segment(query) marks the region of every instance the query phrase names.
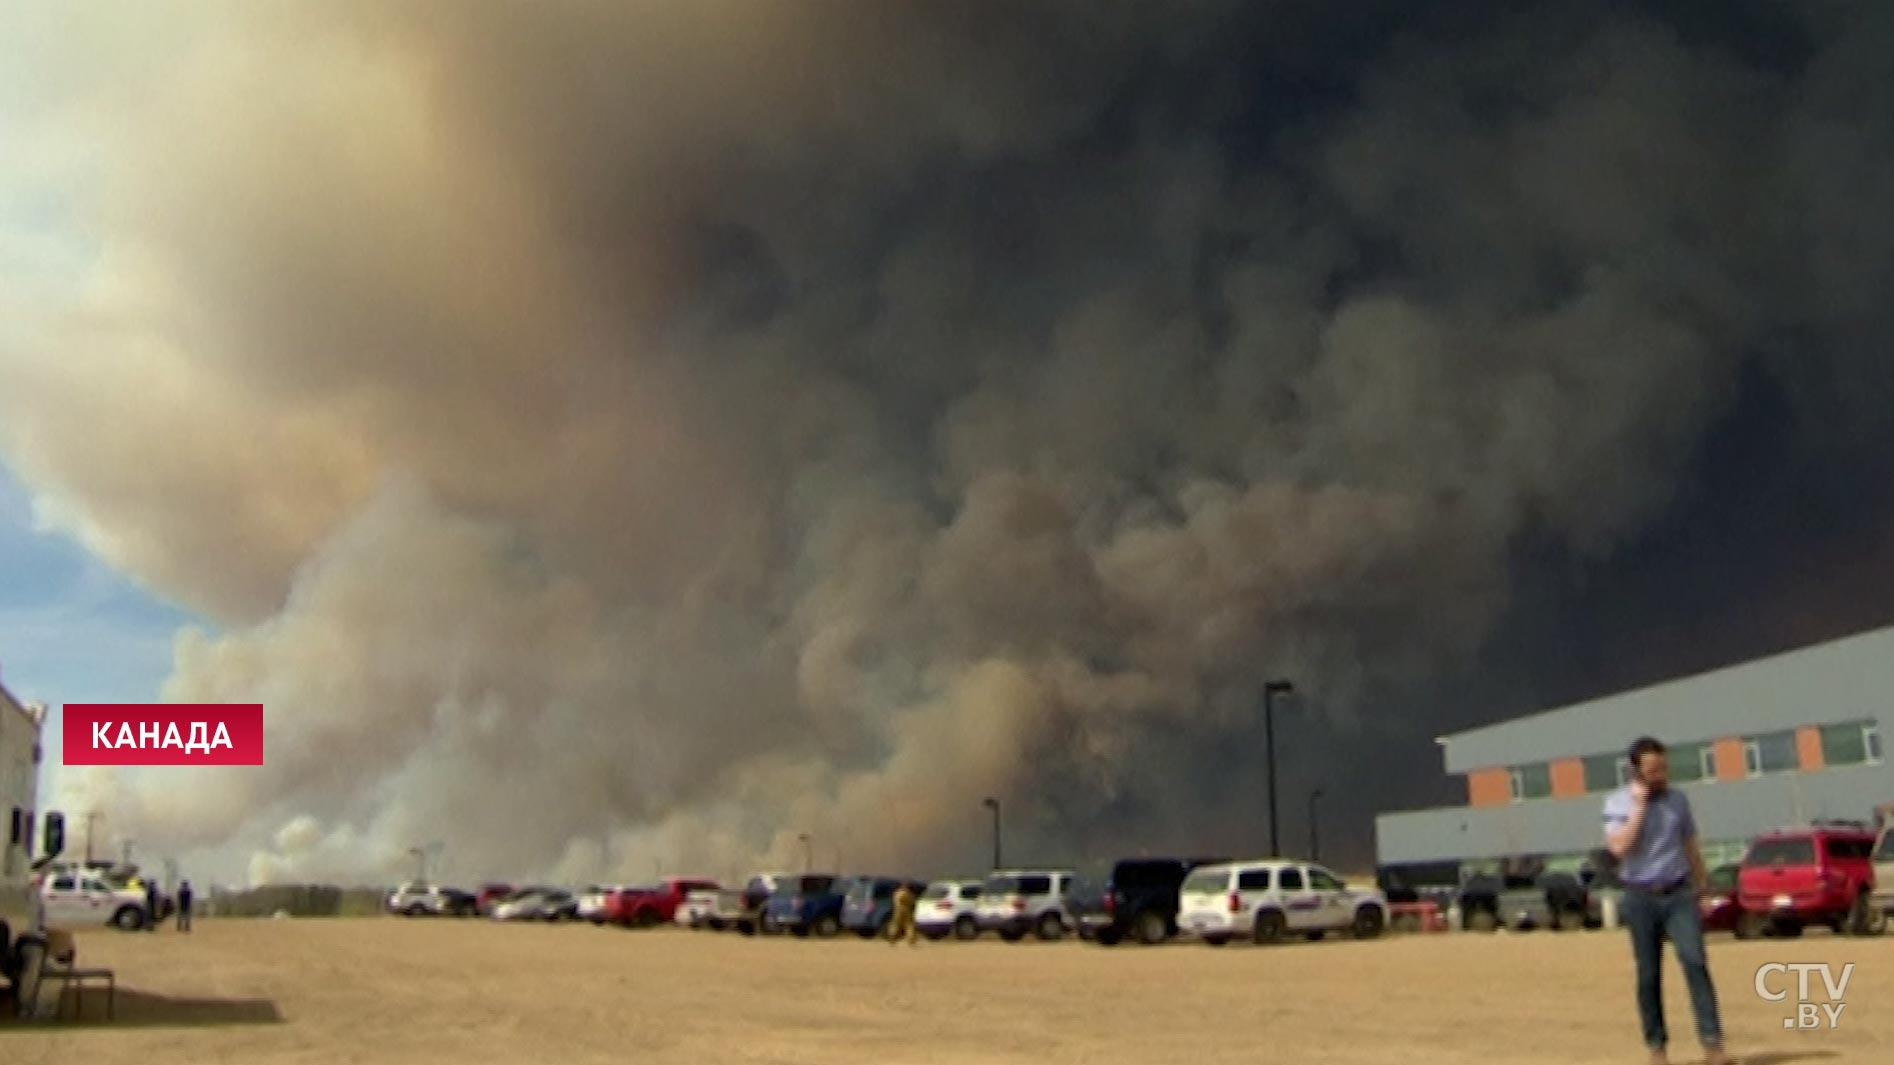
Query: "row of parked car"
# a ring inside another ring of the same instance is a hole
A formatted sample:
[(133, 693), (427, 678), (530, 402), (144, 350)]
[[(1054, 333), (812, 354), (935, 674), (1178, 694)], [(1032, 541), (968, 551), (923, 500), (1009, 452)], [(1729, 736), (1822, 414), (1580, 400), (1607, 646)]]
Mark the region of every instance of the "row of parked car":
[(671, 925), (744, 934), (829, 938), (848, 933), (866, 938), (889, 933), (897, 890), (904, 884), (916, 895), (916, 932), (933, 940), (972, 940), (991, 933), (1004, 941), (1054, 941), (1073, 936), (1108, 945), (1130, 940), (1153, 945), (1185, 933), (1217, 947), (1238, 939), (1272, 942), (1296, 935), (1319, 939), (1336, 931), (1371, 939), (1388, 928), (1389, 899), (1380, 889), (1352, 887), (1320, 864), (1290, 859), (1128, 858), (1087, 873), (1061, 868), (999, 870), (983, 878), (916, 879), (882, 875), (772, 872), (754, 874), (742, 888), (725, 888), (710, 878), (675, 877), (651, 885), (594, 887), (580, 893), (544, 886), (516, 889), (494, 884), (472, 893), (426, 884), (406, 884), (389, 895), (388, 910), (407, 915), (483, 915), (502, 920), (584, 921), (629, 927)]
[[(1751, 841), (1740, 860), (1711, 869), (1702, 909), (1706, 930), (1730, 932), (1741, 938), (1799, 936), (1808, 927), (1825, 927), (1840, 935), (1881, 935), (1894, 908), (1894, 820), (1879, 829), (1863, 821), (1825, 820), (1765, 833)], [(1418, 871), (1447, 879), (1447, 884), (1415, 885), (1409, 869), (1383, 868), (1377, 881), (1393, 902), (1434, 901), (1466, 930), (1595, 928), (1605, 923), (1605, 903), (1623, 890), (1610, 873), (1610, 862), (1601, 859), (1581, 873), (1542, 872), (1523, 862), (1507, 872), (1459, 877), (1452, 867)]]

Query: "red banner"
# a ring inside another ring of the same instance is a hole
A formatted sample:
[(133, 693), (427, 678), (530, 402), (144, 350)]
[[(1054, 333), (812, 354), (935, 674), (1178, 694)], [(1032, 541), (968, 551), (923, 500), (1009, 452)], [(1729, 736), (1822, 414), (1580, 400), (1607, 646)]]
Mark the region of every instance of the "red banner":
[(62, 717), (63, 761), (64, 765), (262, 765), (264, 755), (263, 704), (159, 704), (64, 704)]

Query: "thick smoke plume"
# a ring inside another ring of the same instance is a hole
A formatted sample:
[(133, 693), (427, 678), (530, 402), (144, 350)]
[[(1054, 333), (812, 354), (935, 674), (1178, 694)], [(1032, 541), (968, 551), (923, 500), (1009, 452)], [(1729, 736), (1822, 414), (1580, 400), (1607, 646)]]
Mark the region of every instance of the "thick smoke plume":
[[(56, 220), (44, 232), (0, 226), (0, 453), (92, 550), (216, 623), (218, 634), (181, 634), (165, 699), (265, 702), (269, 764), (252, 772), (61, 778), (71, 801), (100, 805), (139, 840), (250, 879), (385, 879), (434, 840), (460, 877), (632, 878), (801, 864), (806, 832), (819, 865), (950, 870), (982, 864), (984, 795), (1002, 798), (1012, 856), (1065, 862), (1139, 848), (1244, 851), (1261, 847), (1260, 682), (1294, 677), (1295, 779), (1401, 781), (1437, 771), (1394, 763), (1432, 725), (1399, 696), (1464, 674), (1509, 603), (1524, 537), (1602, 561), (1672, 506), (1706, 432), (1727, 415), (1745, 373), (1772, 374), (1801, 399), (1812, 436), (1839, 440), (1882, 416), (1894, 257), (1894, 28), (1885, 5), (1805, 5), (1799, 25), (1702, 27), (1648, 13), (1519, 15), (1366, 31), (1316, 3), (679, 3), (498, 5), (60, 5), (10, 17), (18, 62), (0, 97), (0, 196)], [(1358, 821), (1381, 791), (1330, 800)]]

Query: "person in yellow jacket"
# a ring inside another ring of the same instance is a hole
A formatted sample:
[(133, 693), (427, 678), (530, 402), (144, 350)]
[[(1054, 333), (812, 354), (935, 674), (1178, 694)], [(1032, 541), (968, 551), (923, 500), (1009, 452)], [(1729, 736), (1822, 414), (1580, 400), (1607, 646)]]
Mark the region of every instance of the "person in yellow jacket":
[(897, 888), (893, 897), (893, 912), (890, 928), (890, 944), (897, 943), (904, 937), (912, 947), (919, 941), (915, 921), (917, 897), (909, 885), (903, 881)]

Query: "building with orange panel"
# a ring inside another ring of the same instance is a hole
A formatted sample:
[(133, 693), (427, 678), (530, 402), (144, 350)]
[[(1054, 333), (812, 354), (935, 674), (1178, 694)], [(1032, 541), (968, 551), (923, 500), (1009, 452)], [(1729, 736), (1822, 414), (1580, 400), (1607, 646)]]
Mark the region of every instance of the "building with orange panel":
[(1691, 797), (1707, 858), (1712, 864), (1737, 860), (1748, 840), (1767, 830), (1817, 820), (1870, 820), (1878, 804), (1894, 802), (1894, 767), (1883, 757), (1884, 707), (1894, 704), (1894, 626), (1701, 674), (1436, 738), (1446, 772), (1464, 779), (1467, 801), (1461, 806), (1381, 814), (1376, 823), (1378, 857), (1382, 866), (1476, 866), (1524, 856), (1543, 860), (1548, 867), (1583, 867), (1603, 846), (1601, 807), (1606, 794), (1626, 782), (1626, 748), (1639, 736), (1652, 734), (1668, 746), (1671, 779)]

